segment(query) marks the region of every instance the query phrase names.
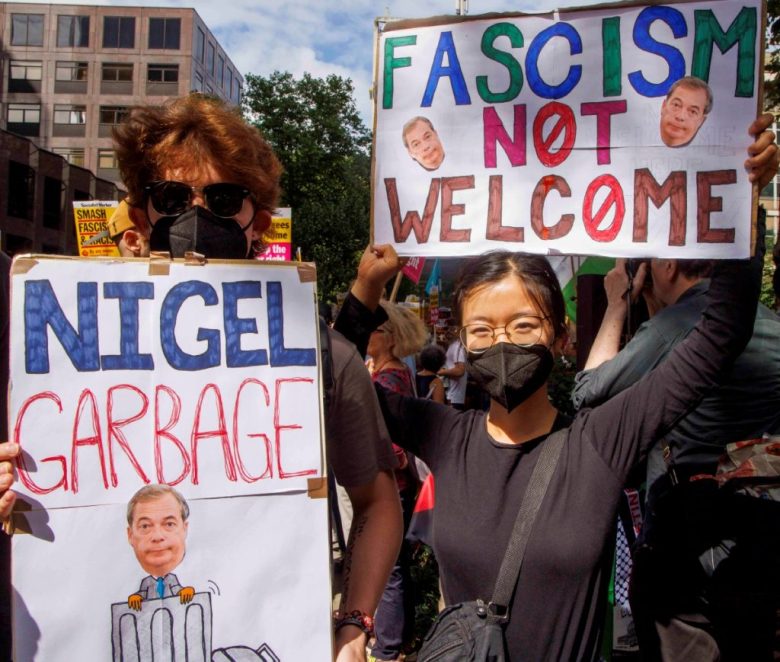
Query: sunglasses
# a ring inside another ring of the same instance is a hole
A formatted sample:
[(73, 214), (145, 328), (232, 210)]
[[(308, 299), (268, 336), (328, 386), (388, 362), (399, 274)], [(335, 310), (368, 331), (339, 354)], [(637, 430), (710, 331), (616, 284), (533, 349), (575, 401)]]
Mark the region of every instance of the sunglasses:
[(244, 200), (252, 195), (250, 190), (242, 185), (230, 183), (214, 183), (202, 187), (192, 186), (176, 181), (156, 181), (144, 187), (144, 193), (152, 204), (154, 210), (161, 214), (168, 216), (181, 214), (192, 206), (194, 194), (198, 192), (202, 195), (206, 208), (216, 216), (225, 218), (232, 217), (240, 213), (243, 207)]

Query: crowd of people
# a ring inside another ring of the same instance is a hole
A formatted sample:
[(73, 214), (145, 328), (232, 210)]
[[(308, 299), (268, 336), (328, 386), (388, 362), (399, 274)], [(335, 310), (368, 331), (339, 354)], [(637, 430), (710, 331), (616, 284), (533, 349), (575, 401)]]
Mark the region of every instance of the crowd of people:
[[(689, 480), (715, 471), (726, 444), (780, 433), (780, 318), (758, 302), (765, 239), (759, 230), (754, 259), (701, 264), (675, 260), (650, 260), (631, 282), (621, 260), (605, 279), (609, 305), (599, 334), (572, 396), (579, 411), (572, 417), (558, 412), (547, 395), (552, 364), (568, 343), (564, 303), (556, 275), (545, 258), (500, 250), (465, 261), (454, 289), (455, 326), (445, 348), (430, 344), (420, 321), (403, 308), (383, 300), (386, 283), (397, 274), (401, 262), (391, 246), (369, 246), (361, 259), (356, 280), (329, 334), (333, 383), (325, 418), (328, 462), (353, 507), (339, 609), (334, 614), (334, 655), (340, 662), (366, 659), (368, 643), (376, 660), (399, 660), (409, 629), (409, 549), (401, 542), (416, 499), (419, 459), (437, 480), (431, 544), (439, 564), (444, 604), (490, 598), (524, 492), (548, 437), (560, 431), (565, 442), (529, 542), (504, 631), (508, 660), (597, 660), (600, 653), (618, 502), (630, 472), (648, 456), (649, 514), (638, 553), (635, 594), (642, 655), (651, 660), (770, 660), (780, 653), (777, 616), (780, 591), (780, 521), (776, 504), (731, 491), (726, 500), (714, 480)], [(116, 152), (126, 191), (126, 222), (112, 235), (132, 257), (163, 249), (177, 258), (192, 250), (211, 258), (252, 259), (278, 203), (281, 165), (261, 134), (221, 102), (195, 94), (165, 104), (135, 108), (115, 131)], [(778, 153), (767, 114), (753, 122), (746, 166), (751, 181), (763, 187), (777, 172)], [(644, 292), (662, 307), (622, 351), (619, 346), (629, 300)], [(20, 448), (9, 442), (0, 444), (0, 516), (8, 518), (14, 506), (13, 461)], [(10, 660), (8, 540), (3, 536), (2, 639)], [(464, 408), (468, 377), (490, 398), (486, 409)], [(419, 353), (419, 361), (412, 371), (403, 359)], [(7, 310), (7, 282), (4, 278), (1, 305)], [(0, 332), (7, 348), (7, 314)]]

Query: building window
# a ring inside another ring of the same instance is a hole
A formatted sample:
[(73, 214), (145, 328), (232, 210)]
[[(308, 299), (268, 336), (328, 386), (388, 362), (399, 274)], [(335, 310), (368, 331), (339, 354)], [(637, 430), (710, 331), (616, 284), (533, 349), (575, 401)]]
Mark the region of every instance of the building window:
[(115, 153), (113, 149), (98, 149), (98, 169), (118, 169), (118, 164)]
[(121, 82), (129, 82), (133, 80), (133, 63), (102, 63), (102, 81)]
[(103, 48), (134, 48), (135, 36), (135, 17), (128, 17), (106, 16), (103, 23)]
[(66, 16), (60, 15), (58, 18), (57, 43), (57, 47), (88, 47), (89, 43), (89, 34), (90, 16)]
[(54, 123), (66, 125), (81, 125), (86, 124), (86, 107), (81, 105), (54, 105)]
[(75, 166), (84, 167), (85, 161), (85, 150), (82, 148), (53, 148), (52, 151), (61, 156), (70, 164)]
[(227, 71), (226, 85), (225, 88), (229, 98), (232, 99), (233, 81), (233, 74), (232, 70), (228, 66)]
[(35, 171), (27, 165), (10, 160), (8, 173), (9, 177), (8, 186), (7, 213), (11, 216), (30, 220), (32, 216), (34, 197)]
[(12, 60), (10, 63), (10, 80), (31, 80), (40, 81), (42, 78), (42, 62), (38, 61), (30, 61)]
[(42, 62), (36, 61), (11, 60), (9, 70), (8, 91), (25, 93), (32, 92), (40, 92), (40, 82), (42, 78)]
[(208, 95), (213, 95), (214, 93), (213, 89), (211, 85), (207, 84), (206, 86), (205, 93)]
[(218, 60), (216, 76), (217, 83), (220, 88), (224, 88), (224, 59), (221, 55), (218, 56)]
[(43, 46), (43, 34), (44, 16), (39, 14), (12, 14), (11, 44), (18, 46)]
[(195, 56), (196, 60), (202, 63), (204, 59), (205, 51), (205, 33), (199, 28), (197, 28), (197, 31), (195, 43)]
[(128, 112), (128, 108), (123, 106), (100, 106), (100, 124), (106, 124), (113, 125), (121, 123), (127, 116)]
[(35, 104), (8, 103), (8, 113), (7, 118), (9, 123), (39, 124), (40, 120), (40, 104)]
[(193, 90), (199, 92), (203, 92), (203, 78), (200, 73), (196, 72), (194, 75), (194, 79)]
[(61, 61), (56, 63), (55, 74), (55, 79), (58, 81), (87, 81), (88, 65), (86, 62), (67, 62)]
[(43, 226), (50, 229), (58, 229), (60, 225), (62, 189), (62, 183), (60, 180), (46, 176), (44, 179), (43, 204)]
[(148, 82), (157, 82), (174, 83), (179, 81), (179, 65), (148, 64), (147, 78)]
[(206, 66), (208, 74), (212, 76), (214, 75), (215, 52), (215, 48), (213, 44), (209, 43), (207, 47), (207, 53)]
[(148, 47), (151, 49), (167, 49), (178, 50), (180, 47), (180, 24), (181, 22), (179, 18), (149, 18), (149, 40)]

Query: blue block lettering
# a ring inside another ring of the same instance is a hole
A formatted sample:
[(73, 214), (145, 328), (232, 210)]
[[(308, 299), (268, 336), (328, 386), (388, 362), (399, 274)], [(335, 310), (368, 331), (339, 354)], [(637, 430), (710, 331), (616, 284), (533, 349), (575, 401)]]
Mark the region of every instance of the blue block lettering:
[(186, 281), (176, 285), (168, 292), (161, 307), (160, 320), (161, 346), (167, 361), (175, 369), (187, 371), (196, 371), (218, 366), (220, 362), (220, 334), (218, 330), (198, 328), (197, 341), (207, 342), (207, 349), (199, 355), (192, 355), (185, 352), (179, 347), (176, 338), (176, 327), (179, 311), (183, 303), (190, 297), (199, 296), (208, 307), (219, 303), (217, 294), (213, 287), (207, 283), (196, 281)]
[[(439, 79), (443, 77), (449, 77), (456, 105), (467, 105), (471, 103), (470, 97), (458, 58), (451, 31), (445, 31), (441, 33), (421, 105), (423, 107), (430, 107), (438, 85)], [(443, 62), (446, 53), (448, 63), (445, 67)]]
[(270, 359), (272, 367), (297, 366), (311, 366), (316, 365), (316, 354), (314, 348), (296, 348), (286, 349), (284, 341), (283, 292), (281, 283), (273, 281), (267, 283), (267, 312), (269, 332)]
[(49, 280), (30, 280), (25, 282), (24, 316), (25, 328), (25, 369), (28, 374), (49, 374), (49, 352), (47, 327), (50, 327), (62, 346), (74, 367), (80, 372), (98, 371), (100, 367), (98, 337), (98, 323), (97, 282), (79, 282), (77, 288), (78, 333), (66, 318)]
[(149, 282), (109, 282), (104, 284), (104, 299), (119, 299), (120, 325), (120, 355), (105, 355), (101, 357), (103, 370), (154, 370), (153, 357), (149, 354), (139, 354), (139, 299), (154, 299), (154, 284)]
[(636, 71), (629, 73), (628, 80), (637, 93), (646, 97), (657, 97), (666, 95), (669, 89), (674, 82), (685, 75), (685, 60), (683, 54), (671, 45), (658, 42), (650, 34), (651, 25), (657, 20), (664, 22), (670, 27), (675, 38), (679, 39), (687, 36), (688, 32), (684, 17), (679, 10), (666, 6), (652, 6), (644, 9), (639, 15), (634, 26), (633, 37), (635, 44), (644, 51), (658, 55), (666, 61), (669, 68), (669, 73), (666, 79), (658, 84), (647, 81), (641, 71)]
[(258, 330), (255, 318), (239, 318), (237, 308), (239, 299), (260, 299), (262, 295), (261, 283), (257, 281), (240, 281), (238, 282), (223, 283), (223, 310), (226, 347), (226, 363), (228, 367), (242, 367), (264, 365), (268, 364), (267, 351), (263, 349), (251, 350), (241, 350), (241, 335), (246, 334), (257, 334)]
[(582, 54), (582, 40), (575, 28), (566, 23), (558, 23), (540, 32), (535, 38), (530, 45), (526, 58), (526, 74), (529, 85), (535, 94), (545, 99), (559, 99), (565, 97), (580, 81), (582, 74), (582, 65), (572, 65), (564, 81), (558, 85), (549, 85), (542, 79), (538, 66), (539, 58), (544, 47), (550, 40), (556, 37), (566, 38), (570, 45), (570, 55)]

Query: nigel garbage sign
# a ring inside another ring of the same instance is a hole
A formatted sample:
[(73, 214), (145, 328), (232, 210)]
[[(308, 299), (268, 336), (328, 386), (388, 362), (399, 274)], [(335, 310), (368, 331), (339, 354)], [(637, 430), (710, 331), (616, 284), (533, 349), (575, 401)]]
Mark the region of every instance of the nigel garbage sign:
[[(74, 660), (231, 659), (276, 660), (319, 659), (331, 647), (328, 524), (323, 478), (318, 338), (314, 266), (245, 262), (193, 265), (177, 262), (94, 260), (24, 256), (16, 259), (12, 270), (10, 437), (23, 447), (18, 466), (19, 503), (14, 517), (13, 560), (16, 659)], [(300, 637), (300, 622), (307, 623), (307, 637)]]

